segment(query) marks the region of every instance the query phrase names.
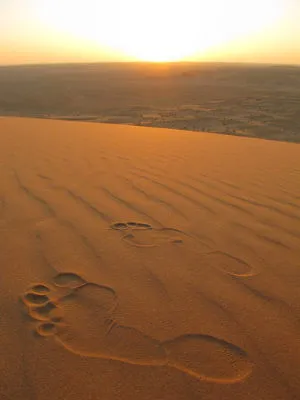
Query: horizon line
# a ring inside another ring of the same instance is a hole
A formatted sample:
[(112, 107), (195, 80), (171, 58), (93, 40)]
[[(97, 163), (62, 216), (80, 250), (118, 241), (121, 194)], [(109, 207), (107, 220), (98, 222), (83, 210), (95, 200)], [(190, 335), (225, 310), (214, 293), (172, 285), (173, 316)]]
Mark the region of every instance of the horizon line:
[(218, 64), (237, 65), (276, 66), (283, 67), (281, 66), (300, 67), (300, 63), (289, 63), (281, 62), (283, 63), (276, 62), (272, 63), (272, 62), (257, 61), (253, 62), (247, 61), (223, 61), (207, 60), (203, 61), (197, 60), (185, 60), (167, 61), (163, 62), (159, 61), (150, 61), (130, 60), (111, 61), (108, 60), (104, 61), (82, 61), (60, 62), (33, 63), (7, 64), (0, 64), (0, 68), (19, 67), (51, 66), (70, 65), (85, 65), (108, 64), (134, 64), (157, 65), (163, 65), (186, 64)]

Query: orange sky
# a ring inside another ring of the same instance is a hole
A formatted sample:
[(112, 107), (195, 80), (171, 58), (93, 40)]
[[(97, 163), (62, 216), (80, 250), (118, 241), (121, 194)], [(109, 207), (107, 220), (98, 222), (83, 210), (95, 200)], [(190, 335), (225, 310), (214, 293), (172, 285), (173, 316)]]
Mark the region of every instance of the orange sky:
[(110, 0), (107, 4), (93, 0), (77, 1), (63, 0), (1, 0), (0, 5), (0, 64), (14, 64), (60, 62), (79, 62), (143, 60), (158, 61), (190, 60), (244, 61), (300, 64), (300, 2), (296, 0), (253, 0), (249, 3), (235, 0), (211, 0), (210, 6), (203, 6), (199, 0), (151, 0)]

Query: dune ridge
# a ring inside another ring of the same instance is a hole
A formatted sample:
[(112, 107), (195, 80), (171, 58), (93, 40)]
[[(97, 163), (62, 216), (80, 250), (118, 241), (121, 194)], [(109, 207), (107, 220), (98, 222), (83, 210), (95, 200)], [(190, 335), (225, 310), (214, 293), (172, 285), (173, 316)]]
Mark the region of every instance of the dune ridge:
[(299, 323), (300, 301), (300, 147), (294, 144), (171, 130), (77, 122), (12, 118), (1, 118), (0, 123), (0, 217), (1, 250), (0, 311), (0, 399), (61, 399), (88, 398), (191, 399), (296, 399), (299, 395), (300, 364)]

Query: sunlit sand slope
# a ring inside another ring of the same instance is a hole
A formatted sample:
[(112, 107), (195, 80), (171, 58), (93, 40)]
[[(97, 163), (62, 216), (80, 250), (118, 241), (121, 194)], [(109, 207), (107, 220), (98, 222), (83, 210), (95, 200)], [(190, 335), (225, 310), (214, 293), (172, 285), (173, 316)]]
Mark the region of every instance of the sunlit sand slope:
[(203, 399), (290, 400), (300, 398), (300, 290), (300, 146), (293, 144), (181, 131), (90, 123), (10, 118), (1, 118), (0, 123), (0, 345), (0, 400), (134, 399), (194, 400)]

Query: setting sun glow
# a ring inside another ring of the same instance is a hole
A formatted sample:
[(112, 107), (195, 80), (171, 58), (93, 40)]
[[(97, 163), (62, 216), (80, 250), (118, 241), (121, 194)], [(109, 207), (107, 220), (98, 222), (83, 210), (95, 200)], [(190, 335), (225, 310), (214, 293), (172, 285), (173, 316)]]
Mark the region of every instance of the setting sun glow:
[(209, 1), (191, 0), (154, 0), (150, 1), (134, 0), (111, 0), (106, 2), (89, 0), (76, 2), (68, 0), (53, 0), (49, 2), (41, 1), (39, 7), (39, 16), (43, 24), (47, 24), (57, 31), (64, 32), (80, 39), (86, 39), (125, 55), (133, 59), (148, 61), (171, 61), (182, 60), (194, 54), (205, 53), (206, 50), (241, 36), (246, 36), (264, 29), (273, 23), (280, 17), (282, 0), (254, 0), (247, 2), (236, 0), (213, 0)]

